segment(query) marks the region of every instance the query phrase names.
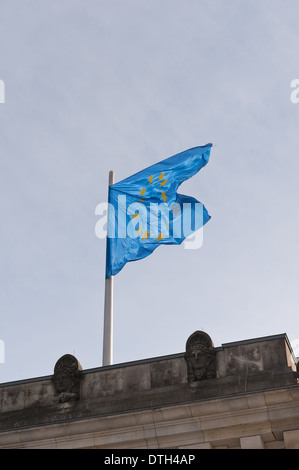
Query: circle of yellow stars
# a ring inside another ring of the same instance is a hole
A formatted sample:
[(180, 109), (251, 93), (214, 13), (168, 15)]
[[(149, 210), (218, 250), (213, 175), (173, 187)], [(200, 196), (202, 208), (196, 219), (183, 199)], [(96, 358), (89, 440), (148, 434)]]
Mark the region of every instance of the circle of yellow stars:
[[(144, 233), (141, 226), (137, 229), (136, 230), (137, 234), (141, 237), (141, 240), (147, 240), (150, 235), (151, 235), (146, 229)], [(158, 178), (159, 187), (164, 187), (168, 180), (166, 178), (164, 179), (165, 172), (161, 172), (161, 173)], [(145, 196), (146, 189), (145, 185), (140, 192), (139, 197), (139, 202), (145, 202), (145, 200), (140, 196)], [(168, 198), (166, 195), (166, 192), (161, 189), (161, 199), (162, 197), (164, 204)], [(162, 241), (165, 235), (163, 235), (161, 231), (160, 233), (156, 239), (156, 242)], [(150, 185), (153, 183), (154, 175), (152, 175), (148, 178), (147, 182), (148, 181)], [(136, 214), (131, 215), (132, 219), (139, 218), (139, 214), (136, 210)], [(169, 221), (168, 223), (168, 230), (169, 228)]]

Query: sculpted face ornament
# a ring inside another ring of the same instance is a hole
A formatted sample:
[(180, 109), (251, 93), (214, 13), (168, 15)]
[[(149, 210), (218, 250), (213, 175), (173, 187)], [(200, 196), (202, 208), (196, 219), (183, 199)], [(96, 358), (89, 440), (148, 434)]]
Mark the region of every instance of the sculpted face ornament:
[(62, 403), (70, 401), (77, 400), (80, 398), (80, 384), (81, 372), (82, 368), (80, 364), (74, 356), (67, 354), (59, 359), (56, 364), (54, 370), (54, 374), (52, 378), (56, 391), (57, 395), (59, 395), (59, 403)]
[(185, 358), (187, 364), (188, 382), (194, 382), (205, 379), (216, 377), (215, 356), (215, 352), (212, 340), (204, 331), (196, 331), (187, 339)]

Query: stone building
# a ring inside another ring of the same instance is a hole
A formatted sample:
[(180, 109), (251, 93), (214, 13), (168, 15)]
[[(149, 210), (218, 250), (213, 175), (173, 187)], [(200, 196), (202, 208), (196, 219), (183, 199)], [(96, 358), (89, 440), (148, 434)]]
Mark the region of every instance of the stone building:
[(61, 448), (126, 449), (293, 449), (299, 449), (299, 376), (294, 355), (286, 333), (272, 336), (224, 344), (220, 347), (214, 347), (211, 338), (205, 332), (196, 331), (187, 339), (185, 352), (167, 356), (84, 370), (74, 356), (66, 354), (57, 361), (53, 375), (1, 384), (0, 448), (57, 449)]

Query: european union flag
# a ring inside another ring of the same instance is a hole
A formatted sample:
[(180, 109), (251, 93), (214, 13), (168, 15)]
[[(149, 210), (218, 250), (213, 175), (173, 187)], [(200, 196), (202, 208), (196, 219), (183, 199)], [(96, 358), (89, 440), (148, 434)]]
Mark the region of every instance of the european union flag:
[(204, 146), (195, 147), (168, 158), (139, 172), (115, 184), (109, 186), (108, 227), (106, 267), (106, 277), (117, 274), (127, 262), (144, 258), (151, 254), (158, 246), (166, 244), (181, 244), (185, 238), (203, 226), (211, 218), (203, 204), (191, 197), (183, 195), (177, 193), (178, 187), (186, 180), (193, 176), (208, 163), (212, 144), (208, 144)]

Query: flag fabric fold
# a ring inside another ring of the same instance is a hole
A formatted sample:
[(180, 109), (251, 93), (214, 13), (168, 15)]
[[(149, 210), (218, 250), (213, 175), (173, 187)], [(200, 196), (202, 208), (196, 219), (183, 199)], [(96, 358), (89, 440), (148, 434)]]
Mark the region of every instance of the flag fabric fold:
[(119, 273), (126, 263), (144, 258), (150, 255), (158, 246), (166, 244), (181, 244), (184, 239), (207, 223), (210, 217), (204, 205), (194, 198), (176, 193), (179, 187), (185, 181), (193, 176), (208, 163), (212, 144), (208, 144), (187, 150), (159, 162), (119, 182), (109, 186), (108, 207), (108, 224), (106, 266), (106, 278)]

